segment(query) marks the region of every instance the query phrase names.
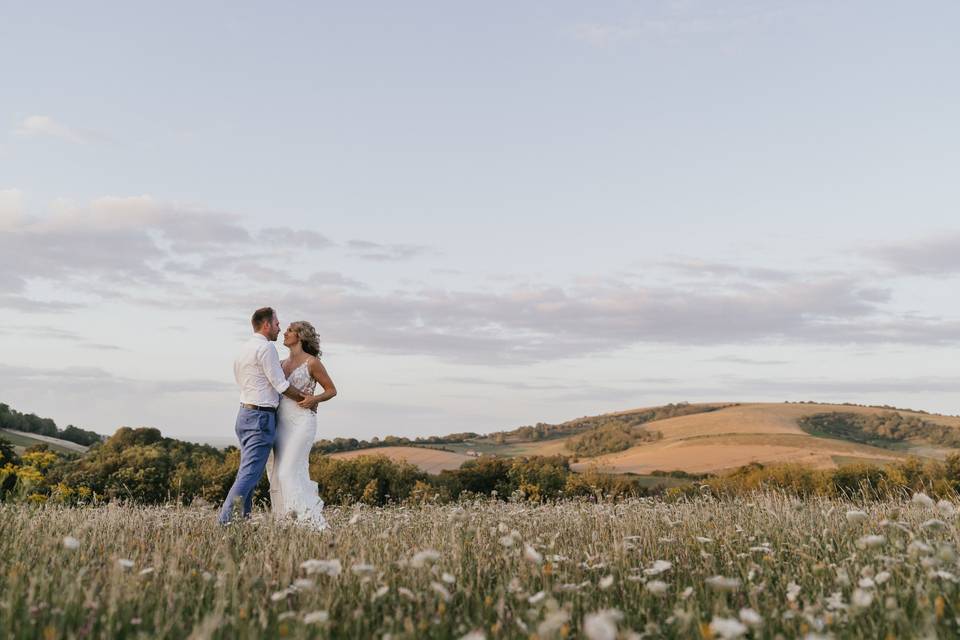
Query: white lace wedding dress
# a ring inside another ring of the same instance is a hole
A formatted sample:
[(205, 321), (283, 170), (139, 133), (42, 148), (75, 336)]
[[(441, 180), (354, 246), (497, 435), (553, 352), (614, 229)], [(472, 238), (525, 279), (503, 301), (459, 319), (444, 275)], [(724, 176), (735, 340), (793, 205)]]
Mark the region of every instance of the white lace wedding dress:
[[(278, 409), (276, 435), (274, 447), (266, 466), (270, 485), (271, 509), (277, 519), (292, 519), (297, 523), (319, 530), (325, 529), (327, 524), (322, 512), (324, 504), (318, 493), (318, 485), (309, 477), (309, 454), (315, 438), (317, 426), (316, 414), (311, 410), (302, 408), (294, 401), (282, 395)], [(288, 375), (288, 381), (305, 395), (312, 395), (316, 385), (305, 362)]]

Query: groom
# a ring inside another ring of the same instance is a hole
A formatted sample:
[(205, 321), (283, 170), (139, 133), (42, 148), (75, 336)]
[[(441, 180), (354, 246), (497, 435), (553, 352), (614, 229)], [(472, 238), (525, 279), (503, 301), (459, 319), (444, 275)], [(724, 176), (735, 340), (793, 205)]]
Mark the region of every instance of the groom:
[(233, 517), (235, 507), (241, 509), (245, 518), (251, 510), (254, 490), (263, 474), (276, 434), (276, 415), (280, 393), (298, 402), (304, 398), (287, 380), (281, 367), (276, 349), (271, 343), (277, 339), (280, 327), (276, 313), (270, 306), (256, 310), (251, 318), (254, 334), (241, 347), (234, 364), (235, 377), (241, 391), (241, 403), (235, 429), (240, 442), (241, 458), (237, 475), (219, 515), (220, 524), (228, 524)]

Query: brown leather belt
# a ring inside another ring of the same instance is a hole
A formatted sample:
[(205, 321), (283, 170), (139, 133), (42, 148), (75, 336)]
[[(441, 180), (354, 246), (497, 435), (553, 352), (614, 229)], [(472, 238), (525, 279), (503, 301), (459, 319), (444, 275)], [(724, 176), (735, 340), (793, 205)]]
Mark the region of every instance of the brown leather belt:
[(276, 413), (277, 411), (277, 407), (267, 406), (261, 406), (253, 404), (241, 403), (241, 407), (254, 410), (267, 411), (265, 412)]

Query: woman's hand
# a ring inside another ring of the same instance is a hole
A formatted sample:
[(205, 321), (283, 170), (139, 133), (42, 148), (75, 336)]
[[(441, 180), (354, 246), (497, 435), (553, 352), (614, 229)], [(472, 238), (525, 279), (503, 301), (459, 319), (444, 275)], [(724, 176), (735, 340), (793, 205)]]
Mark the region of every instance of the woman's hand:
[(298, 404), (301, 408), (308, 409), (315, 412), (316, 408), (320, 401), (320, 397), (315, 395), (310, 395), (301, 400)]

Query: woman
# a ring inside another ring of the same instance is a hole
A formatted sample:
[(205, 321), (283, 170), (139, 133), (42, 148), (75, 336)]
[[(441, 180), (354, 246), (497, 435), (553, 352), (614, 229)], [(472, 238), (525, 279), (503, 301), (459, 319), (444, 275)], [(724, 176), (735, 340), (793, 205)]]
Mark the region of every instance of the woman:
[[(318, 493), (318, 485), (309, 477), (309, 454), (315, 439), (317, 426), (316, 411), (317, 405), (334, 397), (337, 391), (320, 359), (319, 339), (314, 328), (309, 322), (299, 321), (290, 324), (284, 334), (283, 344), (290, 350), (289, 357), (280, 363), (287, 380), (306, 397), (300, 403), (283, 396), (278, 407), (276, 437), (272, 454), (267, 466), (272, 510), (278, 519), (293, 517), (296, 522), (321, 531), (328, 525), (322, 513), (324, 504)], [(323, 393), (313, 395), (318, 382)]]

